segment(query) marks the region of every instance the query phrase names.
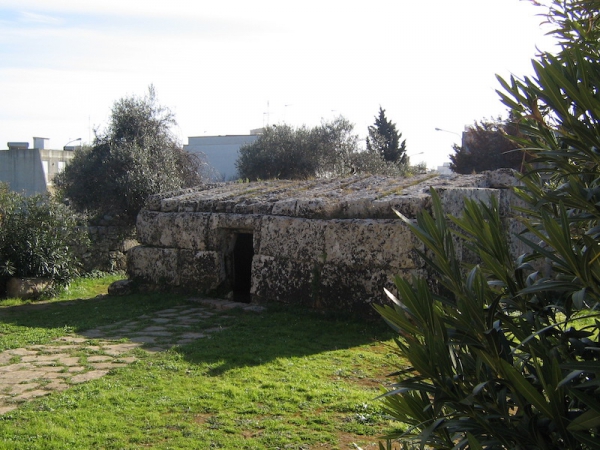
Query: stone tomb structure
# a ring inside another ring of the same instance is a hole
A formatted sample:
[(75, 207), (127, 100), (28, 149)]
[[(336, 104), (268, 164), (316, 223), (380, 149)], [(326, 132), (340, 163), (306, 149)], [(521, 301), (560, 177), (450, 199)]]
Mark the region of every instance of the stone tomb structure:
[(277, 301), (303, 304), (311, 307), (360, 314), (371, 311), (370, 303), (385, 301), (384, 286), (393, 291), (393, 278), (398, 275), (403, 277), (425, 270), (414, 250), (420, 245), (400, 218), (394, 213), (394, 209), (414, 220), (418, 212), (431, 207), (430, 186), (438, 190), (446, 212), (460, 216), (464, 196), (488, 201), (491, 196), (498, 197), (503, 213), (510, 224), (511, 185), (515, 183), (510, 172), (497, 171), (476, 175), (447, 177), (424, 175), (408, 178), (390, 178), (378, 176), (355, 176), (343, 179), (217, 184), (152, 196), (136, 220), (139, 245), (128, 252), (128, 272), (131, 279), (142, 285), (179, 290), (247, 302)]

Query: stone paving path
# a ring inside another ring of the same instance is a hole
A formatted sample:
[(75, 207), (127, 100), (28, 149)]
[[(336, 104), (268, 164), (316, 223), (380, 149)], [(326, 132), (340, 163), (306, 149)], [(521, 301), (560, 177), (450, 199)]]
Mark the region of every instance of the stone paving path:
[(62, 391), (76, 384), (99, 378), (107, 374), (111, 369), (125, 366), (137, 360), (134, 350), (141, 349), (150, 352), (164, 351), (175, 345), (184, 345), (222, 330), (221, 326), (192, 331), (193, 325), (216, 314), (220, 311), (236, 308), (259, 312), (263, 309), (259, 306), (214, 299), (193, 299), (198, 305), (184, 305), (137, 317), (136, 319), (115, 323), (86, 331), (80, 334), (61, 337), (49, 344), (29, 346), (0, 352), (0, 415), (15, 409), (22, 403), (31, 399), (47, 395), (54, 391)]

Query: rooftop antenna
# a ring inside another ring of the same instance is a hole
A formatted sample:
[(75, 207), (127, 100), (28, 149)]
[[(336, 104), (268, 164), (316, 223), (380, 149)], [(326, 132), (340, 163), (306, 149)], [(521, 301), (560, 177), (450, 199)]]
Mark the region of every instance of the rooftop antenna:
[(267, 102), (267, 111), (263, 113), (263, 127), (265, 126), (265, 122), (264, 119), (266, 115), (267, 121), (266, 125), (268, 126), (270, 122), (270, 104), (268, 100)]

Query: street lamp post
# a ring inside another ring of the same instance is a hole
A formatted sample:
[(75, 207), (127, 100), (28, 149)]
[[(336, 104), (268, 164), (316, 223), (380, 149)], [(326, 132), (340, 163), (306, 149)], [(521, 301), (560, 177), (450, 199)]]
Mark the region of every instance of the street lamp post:
[(436, 131), (444, 132), (454, 134), (460, 137), (461, 135), (455, 132), (450, 131), (436, 127), (435, 130)]
[[(77, 138), (77, 139), (72, 140), (68, 142), (68, 143), (63, 146), (63, 150), (67, 150), (67, 146), (72, 143), (78, 141), (82, 142), (80, 141), (82, 140), (81, 138)], [(80, 145), (81, 147), (81, 144)]]

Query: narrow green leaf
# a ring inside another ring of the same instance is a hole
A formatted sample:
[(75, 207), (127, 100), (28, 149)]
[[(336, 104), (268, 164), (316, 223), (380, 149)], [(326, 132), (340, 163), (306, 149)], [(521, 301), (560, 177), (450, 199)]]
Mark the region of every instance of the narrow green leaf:
[(582, 414), (572, 421), (566, 428), (570, 431), (577, 431), (588, 430), (600, 426), (600, 413), (593, 410), (588, 410)]
[(586, 445), (588, 449), (595, 450), (600, 450), (600, 442), (597, 435), (591, 435), (588, 433), (576, 432), (572, 432), (573, 436), (580, 442)]
[(483, 450), (483, 446), (481, 444), (475, 437), (475, 436), (471, 434), (473, 433), (467, 432), (467, 438), (470, 450)]
[(524, 398), (549, 418), (553, 417), (552, 410), (550, 406), (542, 394), (540, 394), (522, 374), (513, 366), (504, 360), (498, 360), (507, 379), (511, 382), (516, 393)]
[(557, 387), (561, 387), (569, 382), (573, 379), (576, 378), (584, 372), (583, 370), (574, 370), (571, 372), (558, 383)]

